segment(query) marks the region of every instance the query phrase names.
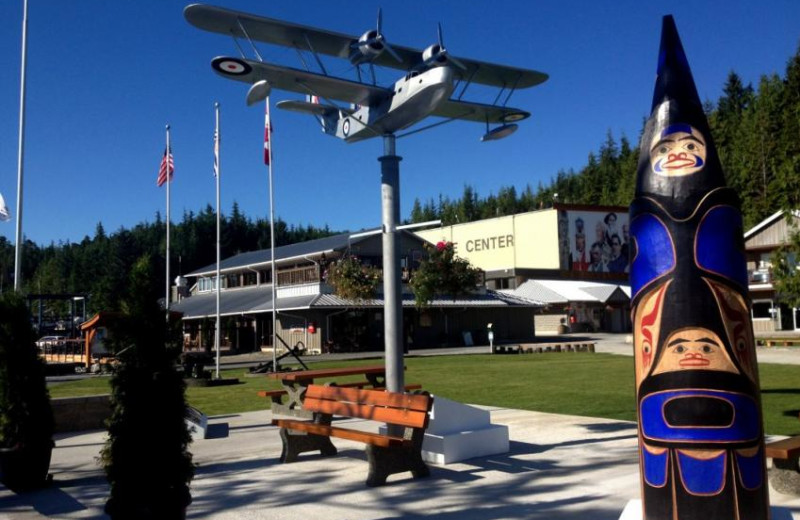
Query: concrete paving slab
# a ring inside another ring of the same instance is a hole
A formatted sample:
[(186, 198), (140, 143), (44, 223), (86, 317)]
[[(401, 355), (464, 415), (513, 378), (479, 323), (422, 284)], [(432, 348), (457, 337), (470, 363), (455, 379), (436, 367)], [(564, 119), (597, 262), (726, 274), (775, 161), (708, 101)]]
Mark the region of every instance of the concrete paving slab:
[[(322, 518), (349, 520), (429, 519), (454, 520), (546, 519), (551, 520), (617, 520), (628, 501), (639, 497), (638, 459), (636, 453), (636, 430), (635, 423), (488, 407), (493, 422), (508, 426), (511, 441), (509, 453), (472, 459), (445, 466), (432, 466), (431, 478), (415, 480), (408, 473), (390, 477), (387, 487), (366, 488), (367, 465), (362, 444), (334, 439), (340, 454), (330, 459), (308, 453), (299, 462), (285, 465), (279, 463), (280, 445), (278, 430), (270, 425), (270, 411), (210, 417), (210, 429), (224, 432), (226, 423), (228, 436), (195, 441), (191, 447), (198, 469), (192, 485), (193, 502), (188, 509), (188, 518), (226, 520), (230, 519), (311, 520)], [(109, 489), (96, 460), (105, 437), (104, 431), (59, 435), (50, 468), (55, 480), (51, 488), (19, 496), (0, 486), (0, 519), (83, 518), (106, 518), (102, 511)], [(796, 520), (800, 520), (800, 497), (785, 496), (771, 490), (772, 503), (788, 507)], [(371, 422), (353, 421), (353, 426), (372, 429)]]

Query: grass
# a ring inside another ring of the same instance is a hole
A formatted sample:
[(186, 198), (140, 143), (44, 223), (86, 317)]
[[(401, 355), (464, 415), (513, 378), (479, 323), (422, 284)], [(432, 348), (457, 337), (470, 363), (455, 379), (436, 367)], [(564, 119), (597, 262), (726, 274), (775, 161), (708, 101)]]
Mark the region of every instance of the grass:
[[(497, 356), (471, 355), (405, 358), (407, 383), (419, 383), (431, 393), (461, 402), (555, 413), (635, 421), (635, 400), (633, 386), (633, 361), (631, 357), (606, 354), (553, 354)], [(765, 432), (769, 434), (800, 435), (800, 365), (761, 364), (760, 369)], [(269, 406), (268, 400), (255, 396), (258, 390), (279, 388), (278, 382), (263, 376), (247, 377), (244, 369), (222, 371), (222, 377), (239, 377), (239, 385), (186, 389), (189, 402), (209, 415), (231, 414), (264, 409)], [(61, 397), (109, 393), (108, 376), (61, 383), (50, 388), (51, 397)], [(315, 363), (314, 368), (350, 366), (377, 363), (373, 360), (367, 360)], [(361, 379), (355, 376), (341, 381)]]

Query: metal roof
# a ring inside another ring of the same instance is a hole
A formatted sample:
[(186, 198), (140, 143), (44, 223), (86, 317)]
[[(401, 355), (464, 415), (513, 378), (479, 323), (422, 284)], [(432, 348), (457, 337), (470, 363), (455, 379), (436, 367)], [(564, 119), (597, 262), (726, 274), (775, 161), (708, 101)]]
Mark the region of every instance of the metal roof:
[[(276, 263), (316, 256), (335, 251), (343, 251), (356, 244), (379, 236), (381, 232), (379, 228), (355, 233), (344, 233), (298, 243), (275, 247), (275, 259)], [(269, 248), (260, 250), (242, 253), (226, 258), (220, 262), (220, 272), (239, 270), (249, 267), (267, 267), (271, 261), (271, 250)], [(183, 276), (194, 277), (212, 275), (216, 274), (216, 262), (189, 273)], [(402, 237), (411, 238), (421, 243), (425, 240), (408, 231), (401, 230)]]
[(630, 298), (630, 291), (628, 286), (619, 284), (572, 280), (528, 280), (514, 290), (508, 292), (515, 295), (540, 300), (547, 303), (587, 302), (607, 302), (612, 296), (616, 299), (621, 297), (620, 293)]
[(567, 303), (569, 300), (557, 292), (552, 290), (547, 287), (532, 280), (528, 280), (516, 289), (503, 291), (508, 294), (543, 302), (547, 304), (562, 303)]
[[(220, 291), (220, 315), (225, 316), (265, 313), (272, 312), (272, 295), (270, 286), (256, 286), (244, 288)], [(276, 302), (278, 311), (284, 310), (340, 308), (380, 308), (384, 306), (383, 298), (356, 301), (344, 299), (331, 294), (316, 294), (283, 298), (278, 298)], [(543, 303), (508, 294), (488, 290), (484, 293), (471, 295), (456, 299), (437, 297), (430, 303), (431, 307), (441, 308), (450, 307), (541, 307)], [(172, 305), (171, 310), (183, 313), (183, 319), (194, 319), (216, 317), (216, 293), (212, 291), (194, 295)], [(411, 307), (415, 305), (413, 295), (403, 294), (403, 307)]]

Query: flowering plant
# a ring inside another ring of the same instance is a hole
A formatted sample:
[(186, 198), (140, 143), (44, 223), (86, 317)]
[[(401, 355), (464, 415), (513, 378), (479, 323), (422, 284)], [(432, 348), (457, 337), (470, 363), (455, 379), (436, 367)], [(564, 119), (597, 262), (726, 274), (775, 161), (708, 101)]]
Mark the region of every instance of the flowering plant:
[(414, 294), (417, 307), (425, 307), (437, 295), (449, 295), (454, 298), (470, 293), (481, 281), (481, 271), (473, 266), (467, 261), (456, 256), (454, 245), (449, 242), (439, 241), (435, 247), (426, 246), (429, 254), (427, 259), (422, 261), (419, 268), (414, 272), (409, 284)]
[(373, 266), (365, 265), (355, 256), (345, 256), (335, 262), (328, 270), (327, 283), (332, 286), (336, 295), (344, 299), (355, 300), (372, 299), (382, 278), (380, 270)]

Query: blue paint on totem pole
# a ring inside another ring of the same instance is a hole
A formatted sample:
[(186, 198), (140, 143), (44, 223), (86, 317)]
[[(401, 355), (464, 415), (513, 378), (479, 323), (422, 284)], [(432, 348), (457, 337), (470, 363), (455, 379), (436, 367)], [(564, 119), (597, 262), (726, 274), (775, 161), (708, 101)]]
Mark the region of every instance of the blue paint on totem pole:
[(648, 484), (655, 487), (661, 487), (666, 484), (668, 472), (667, 468), (669, 452), (665, 450), (660, 454), (654, 454), (645, 449), (642, 449), (642, 461), (644, 468), (644, 475)]
[(630, 279), (633, 298), (646, 285), (674, 269), (676, 261), (674, 249), (671, 237), (664, 223), (653, 215), (644, 214), (635, 218), (630, 224), (630, 233), (636, 245), (636, 255), (632, 262)]
[[(642, 430), (644, 436), (649, 439), (661, 441), (710, 442), (745, 442), (757, 440), (760, 434), (760, 419), (756, 402), (750, 396), (729, 392), (713, 390), (679, 390), (660, 392), (648, 395), (641, 400), (640, 407)], [(702, 404), (702, 400), (711, 398), (718, 401), (722, 404), (730, 407), (730, 422), (726, 424), (701, 424), (706, 418), (701, 406), (696, 407), (697, 419), (698, 424), (691, 424), (690, 418), (682, 417), (683, 423), (669, 423), (667, 407), (675, 404), (677, 400), (694, 399), (697, 404)]]
[(718, 456), (708, 459), (702, 459), (693, 457), (678, 451), (677, 456), (679, 464), (681, 480), (684, 486), (689, 493), (697, 495), (716, 495), (723, 489), (725, 482), (726, 451), (722, 451)]
[(738, 210), (730, 206), (718, 206), (710, 210), (701, 221), (698, 228), (695, 241), (695, 253), (698, 266), (705, 270), (722, 276), (733, 281), (743, 287), (747, 287), (747, 275), (746, 260), (742, 245), (742, 217)]
[(762, 450), (760, 447), (755, 455), (748, 457), (736, 451), (736, 459), (742, 485), (747, 489), (751, 490), (759, 488), (763, 482)]

